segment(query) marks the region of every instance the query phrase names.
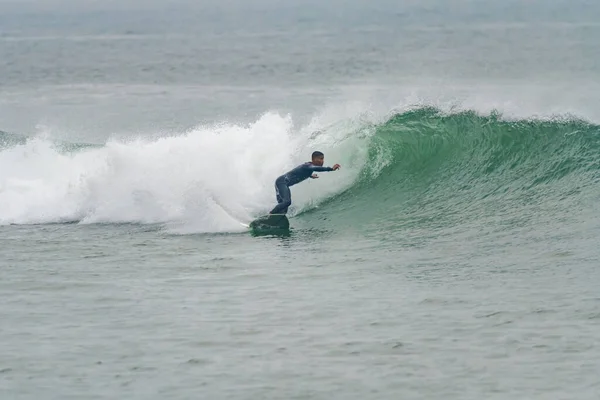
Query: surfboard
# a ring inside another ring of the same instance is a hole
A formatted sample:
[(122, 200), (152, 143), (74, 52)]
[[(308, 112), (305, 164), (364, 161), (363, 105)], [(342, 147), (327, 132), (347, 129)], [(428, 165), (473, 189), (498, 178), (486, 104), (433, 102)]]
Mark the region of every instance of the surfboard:
[(249, 227), (254, 231), (266, 231), (289, 230), (289, 220), (285, 214), (267, 214), (269, 215), (262, 216), (256, 219), (249, 224)]

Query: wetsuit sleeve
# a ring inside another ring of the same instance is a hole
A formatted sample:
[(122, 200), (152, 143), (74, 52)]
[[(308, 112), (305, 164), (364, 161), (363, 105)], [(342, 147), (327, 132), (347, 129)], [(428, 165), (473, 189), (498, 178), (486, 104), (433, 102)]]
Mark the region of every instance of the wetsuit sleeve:
[(329, 167), (324, 167), (311, 165), (307, 167), (314, 172), (320, 172), (333, 171), (333, 168)]

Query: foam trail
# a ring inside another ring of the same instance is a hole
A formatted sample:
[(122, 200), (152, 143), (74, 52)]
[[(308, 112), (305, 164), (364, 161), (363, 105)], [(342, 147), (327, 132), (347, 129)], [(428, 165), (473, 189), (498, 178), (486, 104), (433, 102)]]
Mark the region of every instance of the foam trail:
[(150, 140), (139, 139), (127, 142), (110, 141), (101, 148), (86, 148), (70, 153), (60, 152), (48, 139), (36, 139), (0, 151), (0, 224), (22, 224), (76, 221), (83, 223), (166, 223), (171, 232), (231, 232), (245, 229), (239, 222), (248, 222), (275, 205), (274, 179), (283, 172), (308, 158), (315, 145), (326, 151), (327, 161), (345, 163), (349, 167), (333, 176), (323, 173), (320, 180), (293, 188), (293, 214), (350, 185), (362, 167), (366, 147), (358, 141), (351, 143), (347, 141), (353, 132), (332, 125), (317, 135), (312, 135), (313, 126), (295, 131), (291, 117), (283, 117), (274, 113), (267, 113), (249, 126), (225, 124), (211, 127), (201, 127), (182, 135)]

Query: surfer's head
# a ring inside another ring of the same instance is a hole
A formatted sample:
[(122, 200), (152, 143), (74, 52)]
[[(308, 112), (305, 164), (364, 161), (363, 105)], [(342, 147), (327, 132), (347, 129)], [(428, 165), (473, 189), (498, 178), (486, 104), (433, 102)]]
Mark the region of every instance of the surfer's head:
[(318, 151), (314, 151), (312, 154), (312, 164), (319, 166), (322, 166), (324, 163), (324, 155), (322, 152)]

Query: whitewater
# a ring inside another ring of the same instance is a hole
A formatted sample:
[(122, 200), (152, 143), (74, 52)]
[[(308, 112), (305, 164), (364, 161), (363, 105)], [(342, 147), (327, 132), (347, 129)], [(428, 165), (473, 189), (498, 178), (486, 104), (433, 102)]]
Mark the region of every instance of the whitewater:
[(4, 224), (28, 224), (72, 222), (89, 223), (178, 223), (185, 229), (201, 232), (241, 231), (240, 221), (246, 223), (269, 210), (275, 202), (274, 182), (276, 177), (309, 158), (312, 151), (317, 148), (326, 151), (327, 159), (343, 164), (347, 171), (334, 179), (323, 176), (321, 187), (295, 192), (293, 214), (347, 187), (356, 176), (364, 162), (366, 138), (354, 138), (352, 145), (339, 145), (356, 132), (346, 125), (342, 128), (330, 127), (328, 131), (310, 130), (308, 125), (304, 130), (295, 131), (291, 117), (268, 113), (248, 126), (226, 124), (210, 127), (199, 127), (180, 135), (148, 140), (139, 138), (122, 141), (109, 141), (103, 146), (70, 146), (67, 151), (50, 139), (41, 137), (31, 138), (24, 143), (3, 148), (0, 154), (0, 207), (2, 211), (0, 221)]

